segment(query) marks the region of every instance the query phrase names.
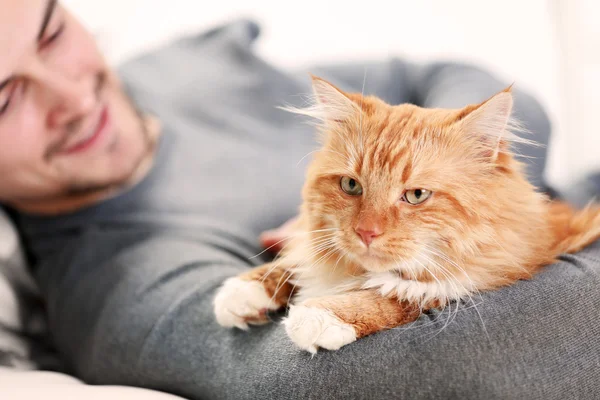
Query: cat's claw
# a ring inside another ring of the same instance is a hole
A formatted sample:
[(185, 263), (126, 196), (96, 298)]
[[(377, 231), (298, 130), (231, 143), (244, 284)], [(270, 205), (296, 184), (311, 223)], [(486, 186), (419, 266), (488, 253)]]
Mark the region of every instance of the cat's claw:
[(235, 327), (244, 330), (248, 330), (248, 324), (252, 324), (257, 325), (267, 323), (268, 321), (267, 311), (280, 308), (269, 296), (261, 283), (257, 281), (248, 281), (234, 277), (225, 281), (223, 285), (218, 291), (213, 303), (215, 316), (217, 321), (221, 326), (230, 328)]
[(329, 311), (325, 309), (321, 308), (298, 305), (299, 306), (291, 306), (288, 317), (283, 322), (287, 333), (291, 340), (300, 348), (314, 354), (317, 352), (318, 348), (323, 348), (329, 350), (337, 350), (343, 346), (356, 341), (356, 332), (353, 326), (342, 321)]

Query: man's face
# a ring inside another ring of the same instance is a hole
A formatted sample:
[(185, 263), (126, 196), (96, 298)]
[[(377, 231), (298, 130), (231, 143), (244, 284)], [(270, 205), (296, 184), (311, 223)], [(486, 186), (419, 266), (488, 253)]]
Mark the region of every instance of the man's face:
[(16, 203), (42, 201), (71, 194), (99, 190), (126, 180), (133, 172), (149, 150), (150, 144), (141, 118), (126, 96), (101, 56), (91, 35), (63, 8), (51, 0), (0, 0), (0, 202)]

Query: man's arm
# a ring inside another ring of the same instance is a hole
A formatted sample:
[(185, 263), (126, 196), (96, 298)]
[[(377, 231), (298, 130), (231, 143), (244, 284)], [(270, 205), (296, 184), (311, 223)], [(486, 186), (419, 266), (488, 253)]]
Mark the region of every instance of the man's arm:
[[(52, 328), (57, 342), (75, 372), (89, 382), (99, 384), (123, 384), (159, 389), (193, 399), (307, 399), (347, 398), (354, 399), (399, 398), (595, 398), (599, 389), (598, 328), (593, 312), (600, 304), (598, 293), (600, 246), (596, 245), (551, 267), (534, 280), (482, 296), (476, 308), (467, 304), (454, 314), (425, 315), (413, 324), (372, 335), (336, 352), (319, 352), (314, 358), (293, 347), (280, 323), (256, 327), (247, 332), (220, 328), (214, 319), (212, 303), (217, 288), (226, 277), (233, 276), (249, 266), (247, 253), (236, 251), (233, 241), (201, 240), (175, 232), (129, 228), (118, 234), (107, 227), (90, 230), (46, 260), (46, 267), (38, 270), (37, 277), (49, 302)], [(409, 101), (443, 105), (445, 89), (429, 95), (444, 82), (450, 86), (452, 77), (436, 66), (426, 66), (412, 79), (413, 69), (397, 59), (368, 68), (364, 91), (377, 94), (390, 102)], [(325, 77), (361, 89), (365, 69), (359, 68), (343, 76), (332, 70)], [(478, 92), (479, 84), (466, 88), (463, 83), (463, 91), (471, 93), (473, 103), (492, 94)], [(436, 82), (433, 87), (419, 90), (420, 82)], [(176, 58), (176, 64), (190, 66)], [(460, 87), (446, 89), (457, 93)]]
[(90, 383), (131, 385), (161, 390), (192, 399), (271, 399), (480, 398), (593, 398), (598, 394), (600, 344), (597, 340), (599, 329), (595, 318), (589, 318), (600, 305), (600, 243), (547, 269), (532, 281), (518, 284), (505, 290), (482, 295), (476, 307), (468, 304), (455, 311), (454, 306), (440, 315), (424, 315), (413, 324), (372, 335), (334, 352), (322, 351), (313, 357), (295, 348), (279, 323), (251, 328), (249, 332), (220, 328), (213, 315), (212, 303), (216, 289), (225, 278), (244, 270), (248, 266), (230, 247), (216, 244), (204, 244), (173, 232), (132, 231), (111, 244), (114, 251), (106, 252), (104, 247), (116, 233), (104, 230), (93, 230), (73, 242), (72, 247), (50, 263), (61, 259), (65, 263), (51, 270), (38, 269), (38, 278), (49, 301), (51, 323), (57, 344), (76, 374)]

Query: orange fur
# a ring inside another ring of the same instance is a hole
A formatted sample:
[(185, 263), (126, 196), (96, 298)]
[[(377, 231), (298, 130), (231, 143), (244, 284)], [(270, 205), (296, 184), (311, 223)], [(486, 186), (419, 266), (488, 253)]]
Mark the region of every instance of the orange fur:
[(268, 263), (258, 267), (253, 268), (246, 272), (239, 275), (240, 279), (244, 280), (261, 282), (268, 295), (274, 302), (277, 307), (281, 307), (287, 305), (289, 299), (293, 294), (294, 286), (290, 281), (291, 275), (290, 268), (285, 268), (281, 265), (277, 263)]
[[(434, 260), (444, 268), (430, 268), (438, 279), (444, 279), (443, 269), (453, 274), (459, 273), (457, 263), (472, 279), (477, 278), (478, 290), (496, 288), (530, 276), (541, 266), (553, 262), (560, 253), (579, 250), (600, 236), (600, 213), (598, 207), (590, 207), (577, 213), (567, 205), (551, 202), (528, 183), (523, 173), (523, 165), (510, 155), (507, 142), (500, 141), (501, 152), (494, 161), (487, 157), (493, 148), (482, 148), (477, 132), (472, 135), (462, 129), (461, 123), (490, 100), (458, 110), (425, 109), (412, 105), (389, 106), (377, 98), (344, 93), (336, 89), (363, 110), (341, 124), (324, 126), (325, 138), (323, 150), (317, 154), (308, 171), (301, 214), (307, 231), (332, 227), (323, 217), (336, 218), (339, 230), (339, 246), (350, 252), (363, 252), (352, 228), (366, 215), (379, 215), (386, 227), (386, 236), (378, 239), (377, 252), (396, 261), (410, 259), (422, 243), (432, 243), (443, 256)], [(402, 188), (425, 188), (434, 191), (431, 201), (416, 207), (395, 202)], [(342, 175), (350, 175), (371, 188), (361, 196), (352, 198), (341, 192), (336, 181)], [(367, 259), (362, 266), (367, 271), (376, 271), (390, 267)], [(509, 87), (500, 93), (511, 93)], [(314, 237), (324, 236), (318, 232)]]
[[(466, 297), (477, 292), (496, 289), (530, 277), (542, 267), (555, 261), (561, 253), (577, 251), (600, 237), (600, 208), (591, 205), (580, 211), (573, 210), (568, 204), (550, 201), (526, 180), (523, 165), (510, 153), (510, 141), (519, 139), (511, 133), (512, 96), (509, 88), (481, 103), (458, 109), (426, 109), (408, 104), (392, 106), (375, 97), (345, 93), (320, 78), (312, 77), (317, 103), (313, 109), (294, 111), (319, 118), (322, 147), (314, 156), (307, 172), (298, 227), (303, 233), (294, 237), (276, 263), (291, 265), (297, 290), (293, 303), (326, 309), (354, 327), (359, 337), (415, 319), (420, 311)], [(418, 206), (406, 202), (406, 191), (424, 188), (433, 194)], [(341, 177), (349, 177), (362, 186), (361, 195), (348, 195), (340, 186)], [(356, 232), (358, 226), (376, 229), (378, 234), (368, 247)]]
[(551, 204), (549, 208), (548, 218), (553, 232), (554, 242), (551, 251), (553, 254), (572, 253), (579, 251), (600, 237), (600, 213), (598, 207), (589, 205), (582, 210), (577, 211), (565, 203), (556, 202)]
[(384, 298), (374, 290), (362, 290), (338, 295), (319, 298), (313, 298), (306, 301), (304, 305), (310, 307), (317, 307), (329, 310), (337, 317), (354, 328), (357, 336), (359, 338), (387, 329), (412, 322), (418, 318), (422, 310), (415, 304), (390, 298)]

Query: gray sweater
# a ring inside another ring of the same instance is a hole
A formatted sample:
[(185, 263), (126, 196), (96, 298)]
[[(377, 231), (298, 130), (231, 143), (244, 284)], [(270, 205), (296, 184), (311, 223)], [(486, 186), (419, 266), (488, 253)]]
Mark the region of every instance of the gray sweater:
[[(308, 121), (275, 108), (283, 104), (303, 105), (310, 88), (307, 71), (282, 71), (256, 57), (251, 47), (259, 28), (249, 21), (239, 21), (177, 42), (127, 63), (120, 72), (130, 94), (142, 109), (157, 114), (164, 125), (155, 166), (142, 182), (121, 196), (72, 214), (51, 218), (16, 214), (36, 279), (47, 303), (50, 327), (55, 342), (71, 372), (92, 383), (137, 385), (168, 391), (195, 399), (356, 398), (399, 397), (424, 398), (451, 393), (472, 398), (513, 393), (516, 398), (542, 398), (542, 391), (556, 395), (590, 393), (600, 380), (570, 375), (566, 382), (564, 376), (572, 362), (591, 363), (593, 354), (573, 360), (538, 353), (541, 345), (552, 338), (553, 323), (534, 319), (545, 308), (546, 291), (561, 292), (561, 305), (584, 309), (598, 304), (599, 298), (573, 297), (543, 282), (494, 294), (482, 305), (488, 337), (472, 308), (465, 308), (446, 330), (426, 319), (417, 321), (418, 335), (398, 329), (364, 339), (335, 353), (321, 353), (312, 360), (292, 347), (278, 323), (244, 333), (221, 329), (213, 320), (211, 303), (215, 288), (227, 277), (268, 260), (268, 256), (250, 258), (261, 251), (257, 237), (261, 231), (279, 225), (297, 212), (307, 155), (316, 148), (315, 135)], [(481, 101), (507, 85), (479, 69), (459, 64), (418, 65), (397, 59), (338, 66), (320, 66), (309, 70), (348, 90), (361, 91), (366, 72), (365, 94), (376, 94), (392, 104), (410, 102), (427, 107), (459, 107)], [(515, 112), (540, 142), (547, 143), (550, 131), (548, 120), (536, 100), (516, 89)], [(532, 182), (543, 187), (544, 147), (519, 149), (526, 155)], [(560, 329), (578, 333), (578, 341), (591, 341), (592, 327), (583, 319), (556, 322)], [(597, 288), (597, 277), (577, 288), (578, 293)], [(551, 346), (566, 346), (570, 352), (575, 340), (556, 340)], [(528, 386), (530, 378), (543, 383)], [(556, 275), (545, 279), (554, 283)]]

